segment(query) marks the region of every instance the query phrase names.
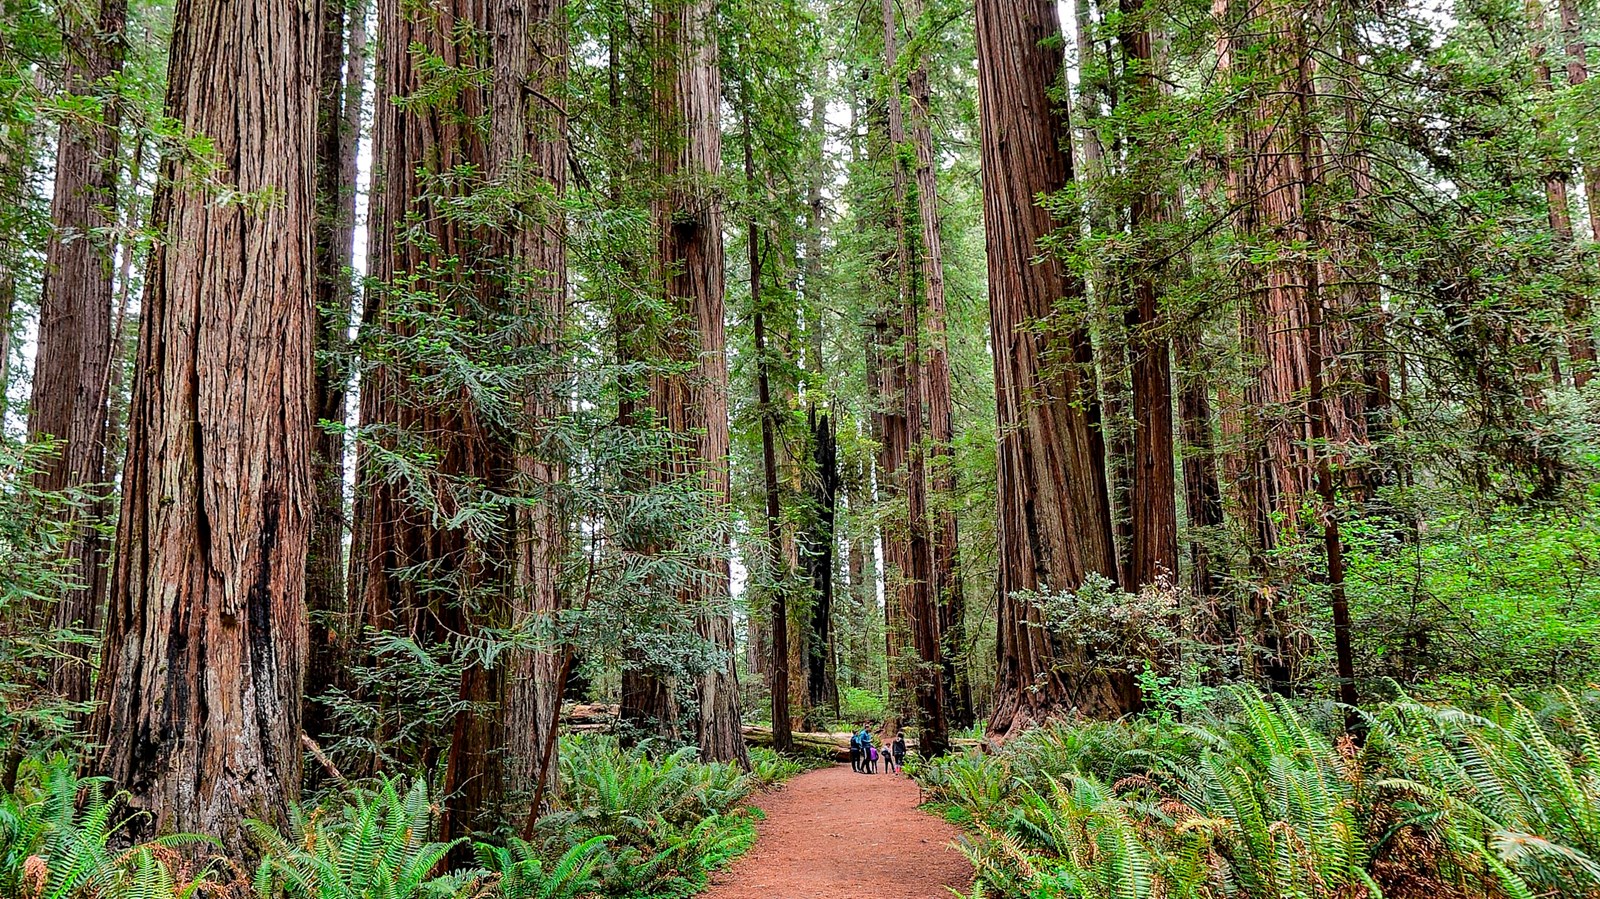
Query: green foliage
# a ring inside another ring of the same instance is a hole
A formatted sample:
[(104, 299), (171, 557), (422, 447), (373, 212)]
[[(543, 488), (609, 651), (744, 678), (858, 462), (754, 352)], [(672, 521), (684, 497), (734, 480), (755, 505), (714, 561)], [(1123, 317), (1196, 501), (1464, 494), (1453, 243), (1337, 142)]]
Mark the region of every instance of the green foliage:
[(1514, 691), (1538, 690), (1600, 678), (1600, 534), (1592, 502), (1575, 508), (1549, 512), (1508, 508), (1477, 515), (1442, 510), (1426, 519), (1420, 533), (1410, 537), (1373, 519), (1354, 522), (1347, 528), (1352, 548), (1349, 582), (1358, 631), (1359, 669), (1375, 677), (1389, 677), (1424, 695), (1473, 699), (1486, 681)]
[(688, 896), (704, 885), (709, 872), (745, 850), (754, 839), (754, 826), (749, 813), (734, 808), (757, 782), (731, 764), (697, 762), (692, 747), (654, 756), (648, 747), (624, 749), (614, 738), (584, 735), (564, 738), (561, 753), (562, 794), (557, 808), (540, 819), (537, 843), (551, 853), (602, 838), (609, 840), (597, 852), (594, 873), (604, 895), (621, 897)]
[(495, 876), (494, 886), (500, 899), (569, 899), (590, 893), (599, 886), (595, 873), (600, 861), (600, 852), (610, 837), (594, 837), (574, 845), (553, 862), (546, 862), (528, 842), (513, 837), (505, 848), (479, 842), (476, 846), (480, 864)]
[(0, 568), (0, 746), (13, 765), (21, 759), (22, 745), (41, 748), (71, 730), (71, 714), (80, 711), (39, 686), (69, 643), (90, 639), (84, 635), (51, 627), (51, 609), (75, 585), (63, 553), (76, 528), (75, 515), (89, 500), (79, 491), (60, 493), (36, 489), (33, 478), (59, 448), (52, 443), (18, 444), (0, 438), (0, 556), (7, 560)]
[(71, 760), (61, 754), (25, 764), (15, 793), (0, 795), (0, 895), (22, 899), (187, 899), (201, 890), (210, 877), (207, 869), (181, 877), (180, 849), (209, 843), (206, 838), (192, 835), (171, 835), (130, 847), (120, 835), (123, 826), (115, 818), (121, 796), (107, 796), (102, 779), (76, 777)]
[(267, 851), (254, 880), (262, 897), (284, 896), (288, 899), (440, 899), (466, 895), (479, 875), (475, 870), (436, 875), (434, 871), (456, 843), (431, 841), (435, 813), (429, 799), (426, 781), (419, 778), (406, 787), (401, 779), (379, 778), (371, 787), (351, 787), (327, 808), (291, 809), (291, 833), (286, 837), (262, 822), (251, 822), (252, 830)]
[(975, 832), (967, 849), (980, 873), (980, 895), (1026, 896), (1321, 897), (1422, 893), (1473, 897), (1583, 895), (1599, 888), (1600, 748), (1586, 705), (1566, 698), (1543, 717), (1514, 702), (1498, 721), (1401, 699), (1374, 712), (1364, 746), (1321, 721), (1322, 711), (1234, 690), (1232, 714), (1178, 727), (1161, 717), (1108, 724), (1054, 725), (1015, 741), (996, 756), (970, 753), (928, 763), (917, 774), (934, 801)]

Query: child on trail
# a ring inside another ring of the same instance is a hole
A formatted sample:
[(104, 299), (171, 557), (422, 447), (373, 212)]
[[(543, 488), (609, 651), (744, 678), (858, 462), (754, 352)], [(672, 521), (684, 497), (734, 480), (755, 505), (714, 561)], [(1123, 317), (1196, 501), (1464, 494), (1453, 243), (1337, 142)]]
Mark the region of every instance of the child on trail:
[(896, 769), (896, 761), (891, 750), (890, 746), (886, 744), (881, 751), (881, 755), (884, 763), (884, 774), (893, 774)]
[(869, 742), (868, 747), (869, 758), (868, 763), (868, 774), (876, 774), (877, 763), (879, 756), (879, 750)]

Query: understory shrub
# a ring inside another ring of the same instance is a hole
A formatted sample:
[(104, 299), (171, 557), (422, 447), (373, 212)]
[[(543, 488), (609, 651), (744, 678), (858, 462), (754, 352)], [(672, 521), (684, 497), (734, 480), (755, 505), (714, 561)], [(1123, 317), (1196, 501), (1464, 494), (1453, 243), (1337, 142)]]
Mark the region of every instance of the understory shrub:
[(1379, 707), (1366, 716), (1366, 739), (1360, 743), (1286, 700), (1233, 691), (1237, 712), (1184, 726), (1136, 719), (1112, 724), (1056, 724), (1025, 735), (995, 754), (964, 753), (921, 765), (917, 775), (934, 803), (971, 832), (964, 846), (979, 872), (975, 896), (1042, 897), (1220, 897), (1338, 899), (1367, 896), (1481, 899), (1600, 896), (1600, 745), (1584, 705), (1569, 698), (1544, 716), (1512, 702), (1500, 718), (1483, 717), (1403, 699)]

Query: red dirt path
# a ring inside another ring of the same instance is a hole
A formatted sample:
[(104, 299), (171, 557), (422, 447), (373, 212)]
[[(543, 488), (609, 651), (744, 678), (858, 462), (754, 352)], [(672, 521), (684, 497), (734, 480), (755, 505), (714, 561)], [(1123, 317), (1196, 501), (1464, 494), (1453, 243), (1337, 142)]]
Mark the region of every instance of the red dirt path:
[(904, 775), (856, 775), (847, 764), (803, 774), (776, 791), (757, 797), (754, 803), (766, 813), (756, 844), (730, 867), (712, 877), (712, 886), (700, 899), (952, 899), (951, 888), (970, 890), (973, 870), (963, 855), (950, 846), (960, 833), (953, 826), (919, 809), (919, 788)]

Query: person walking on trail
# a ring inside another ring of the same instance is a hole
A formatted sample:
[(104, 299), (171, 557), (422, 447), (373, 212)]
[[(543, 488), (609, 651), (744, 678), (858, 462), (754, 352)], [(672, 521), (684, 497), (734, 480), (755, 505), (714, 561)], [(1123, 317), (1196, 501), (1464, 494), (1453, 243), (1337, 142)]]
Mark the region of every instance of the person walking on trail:
[(896, 770), (896, 763), (890, 746), (887, 742), (883, 747), (880, 753), (884, 764), (883, 770), (885, 774), (893, 774)]
[(879, 757), (879, 751), (877, 747), (872, 745), (869, 738), (868, 749), (868, 774), (877, 774), (877, 764)]
[(859, 773), (870, 773), (871, 735), (864, 725), (854, 738), (860, 753), (860, 767), (856, 769)]
[(891, 753), (894, 764), (897, 768), (903, 769), (903, 764), (907, 751), (906, 744), (903, 733), (897, 734), (891, 748)]
[(859, 774), (862, 770), (862, 755), (860, 739), (860, 735), (856, 733), (852, 733), (849, 745), (849, 751), (853, 771)]

